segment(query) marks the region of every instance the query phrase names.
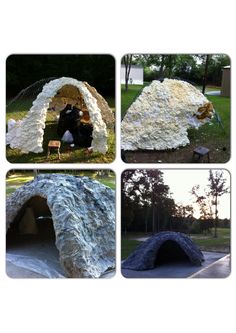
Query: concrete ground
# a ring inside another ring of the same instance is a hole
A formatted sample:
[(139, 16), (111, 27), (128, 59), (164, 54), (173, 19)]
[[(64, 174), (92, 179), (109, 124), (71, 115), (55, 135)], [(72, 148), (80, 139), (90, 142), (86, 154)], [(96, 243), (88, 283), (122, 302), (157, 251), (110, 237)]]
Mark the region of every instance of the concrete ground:
[(213, 252), (203, 252), (205, 260), (201, 266), (195, 266), (188, 262), (180, 262), (170, 263), (164, 264), (155, 268), (151, 270), (139, 271), (130, 270), (126, 269), (122, 269), (122, 275), (127, 278), (184, 278), (193, 277), (218, 278), (227, 277), (230, 273), (230, 256), (223, 253)]
[(14, 278), (64, 278), (64, 272), (59, 262), (59, 254), (57, 249), (53, 242), (50, 241), (46, 242), (35, 242), (30, 243), (18, 245), (12, 245), (7, 248), (6, 259), (6, 273), (9, 277)]
[[(65, 274), (61, 266), (60, 266), (58, 250), (52, 242), (33, 242), (28, 244), (19, 246), (20, 245), (12, 246), (7, 248), (6, 259), (6, 273), (8, 277), (13, 278), (66, 278)], [(104, 273), (100, 278), (112, 278), (115, 274), (115, 270)]]
[(209, 91), (205, 92), (205, 95), (216, 96), (220, 96), (221, 92), (220, 90), (217, 90), (213, 91)]
[(202, 269), (198, 272), (189, 277), (192, 278), (225, 278), (229, 276), (231, 272), (230, 254), (229, 254), (227, 255), (226, 255), (217, 261), (213, 263), (207, 267)]

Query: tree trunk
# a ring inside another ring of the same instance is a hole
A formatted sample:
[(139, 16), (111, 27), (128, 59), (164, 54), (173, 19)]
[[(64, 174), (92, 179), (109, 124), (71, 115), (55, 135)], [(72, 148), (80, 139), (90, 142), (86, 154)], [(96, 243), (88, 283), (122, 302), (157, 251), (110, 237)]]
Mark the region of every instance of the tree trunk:
[(214, 238), (217, 238), (218, 236), (217, 232), (218, 218), (218, 210), (217, 199), (218, 199), (216, 194), (215, 210), (215, 216), (214, 231)]
[(147, 235), (148, 229), (148, 225), (149, 211), (149, 207), (147, 207), (147, 209), (145, 219), (145, 232)]
[(161, 79), (163, 77), (164, 65), (165, 57), (167, 56), (163, 55), (161, 57), (161, 63), (160, 67), (159, 76)]
[(172, 74), (172, 70), (173, 64), (172, 63), (173, 59), (172, 55), (169, 55), (168, 58), (168, 78), (171, 78)]
[(160, 232), (160, 216), (159, 209), (157, 209), (157, 226), (156, 231), (159, 232)]
[(125, 71), (125, 91), (129, 90), (128, 89), (128, 85), (130, 72), (131, 68), (132, 60), (132, 55), (126, 54), (128, 55), (125, 55), (123, 59), (124, 59)]
[(156, 233), (155, 232), (155, 207), (153, 204), (152, 211), (152, 234)]
[(203, 79), (202, 94), (205, 94), (205, 90), (207, 82), (208, 64), (209, 66), (210, 55), (206, 55), (205, 65)]

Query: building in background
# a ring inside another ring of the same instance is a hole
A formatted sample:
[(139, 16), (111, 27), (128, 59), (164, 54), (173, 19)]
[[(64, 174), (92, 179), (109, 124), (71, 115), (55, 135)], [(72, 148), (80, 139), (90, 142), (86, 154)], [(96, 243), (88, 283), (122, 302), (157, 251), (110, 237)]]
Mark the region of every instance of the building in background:
[[(143, 85), (144, 75), (144, 71), (142, 66), (136, 65), (131, 65), (130, 73), (129, 78), (129, 84), (139, 85)], [(125, 65), (121, 65), (121, 84), (125, 84)]]
[(230, 66), (224, 66), (222, 70), (222, 74), (221, 91), (221, 96), (228, 97), (230, 97), (230, 81), (231, 71)]

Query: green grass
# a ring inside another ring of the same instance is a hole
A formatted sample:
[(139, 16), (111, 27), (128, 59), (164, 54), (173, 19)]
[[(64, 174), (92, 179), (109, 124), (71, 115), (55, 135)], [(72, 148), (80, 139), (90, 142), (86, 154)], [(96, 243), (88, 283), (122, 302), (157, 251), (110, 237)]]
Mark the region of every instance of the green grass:
[[(191, 235), (190, 236), (194, 242), (199, 246), (202, 251), (208, 251), (217, 252), (230, 253), (230, 228), (218, 228), (218, 237), (213, 239), (213, 234), (205, 235), (201, 234)], [(148, 235), (141, 233), (129, 233), (124, 237), (122, 238), (121, 243), (121, 256), (122, 260), (128, 257), (134, 250), (138, 245), (142, 243), (142, 241), (135, 240), (131, 238), (148, 237), (152, 234)]]
[(114, 190), (115, 190), (116, 186), (115, 181), (115, 179), (111, 180), (110, 178), (95, 178), (103, 184), (109, 187)]
[(228, 253), (230, 250), (230, 229), (228, 228), (218, 228), (218, 237), (213, 239), (213, 235), (206, 235), (208, 236), (200, 235), (191, 235), (192, 238), (197, 245), (204, 251), (215, 251), (224, 252)]
[(125, 91), (125, 85), (121, 85), (121, 118), (123, 119), (129, 107), (135, 100), (140, 94), (142, 90), (145, 86), (150, 84), (149, 82), (145, 82), (144, 85), (129, 85), (128, 90), (129, 91)]
[(21, 174), (19, 173), (12, 175), (6, 179), (6, 194), (7, 196), (11, 194), (19, 187), (30, 181), (34, 178), (34, 176), (32, 172), (27, 173)]
[[(61, 149), (60, 148), (61, 156), (61, 161), (58, 160), (58, 156), (56, 152), (52, 151), (48, 159), (47, 156), (47, 147), (49, 140), (58, 140), (60, 139), (57, 134), (57, 129), (56, 116), (59, 112), (47, 111), (46, 126), (44, 132), (43, 153), (39, 153), (37, 154), (33, 153), (23, 154), (20, 150), (16, 149), (12, 149), (7, 145), (6, 152), (7, 160), (12, 163), (111, 163), (115, 158), (115, 134), (112, 129), (108, 129), (108, 150), (105, 155), (95, 152), (88, 156), (84, 153), (84, 148), (71, 148), (69, 144), (62, 142)], [(6, 122), (11, 118), (18, 120), (23, 119), (26, 115), (31, 105), (31, 100), (24, 100), (18, 107), (14, 103), (7, 108), (6, 118)], [(108, 98), (108, 99), (114, 113), (114, 108), (115, 102), (114, 98)]]
[(193, 139), (201, 138), (201, 140), (207, 141), (212, 140), (215, 142), (222, 142), (222, 140), (227, 140), (228, 141), (230, 137), (230, 98), (226, 97), (216, 96), (207, 96), (208, 99), (212, 102), (217, 113), (220, 117), (221, 121), (223, 125), (223, 129), (214, 117), (214, 120), (213, 118), (212, 125), (206, 124), (208, 125), (204, 125), (197, 130), (191, 129), (189, 131), (190, 139), (195, 140)]
[[(40, 172), (40, 174), (47, 173), (62, 173), (75, 175), (86, 176), (96, 180), (114, 190), (115, 190), (116, 186), (116, 180), (114, 172), (110, 173), (110, 176), (104, 176), (102, 177), (98, 175), (97, 174), (96, 169), (95, 171), (89, 170), (66, 170), (64, 173), (63, 170), (59, 171), (50, 169), (52, 170), (44, 170)], [(17, 188), (34, 179), (34, 174), (31, 170), (27, 171), (29, 170), (22, 172), (21, 171), (15, 172), (10, 171), (10, 175), (7, 176), (6, 181), (6, 194), (7, 196), (13, 193)]]
[(126, 239), (122, 239), (121, 244), (121, 259), (123, 260), (129, 256), (129, 254), (131, 254), (138, 245), (142, 243), (142, 242), (135, 240)]

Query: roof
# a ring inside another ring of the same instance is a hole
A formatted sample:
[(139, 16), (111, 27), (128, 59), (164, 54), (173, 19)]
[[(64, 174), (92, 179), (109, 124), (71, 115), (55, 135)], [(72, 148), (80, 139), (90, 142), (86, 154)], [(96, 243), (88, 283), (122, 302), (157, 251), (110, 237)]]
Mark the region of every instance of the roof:
[[(131, 68), (138, 68), (143, 69), (143, 66), (134, 64), (133, 65), (132, 63)], [(124, 63), (123, 65), (122, 63), (121, 67), (125, 67)]]

